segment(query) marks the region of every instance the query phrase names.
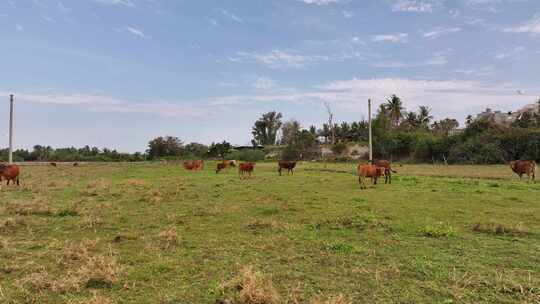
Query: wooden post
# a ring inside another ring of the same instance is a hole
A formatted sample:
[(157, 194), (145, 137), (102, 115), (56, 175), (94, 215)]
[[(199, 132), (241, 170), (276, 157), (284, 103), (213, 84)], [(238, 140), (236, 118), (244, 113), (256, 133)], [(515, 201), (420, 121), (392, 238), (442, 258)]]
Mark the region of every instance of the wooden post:
[(14, 108), (13, 110), (14, 104), (14, 96), (12, 93), (10, 96), (10, 112), (9, 131), (9, 163), (11, 164), (13, 161), (13, 116)]
[(371, 104), (371, 99), (368, 99), (368, 114), (369, 132), (369, 162), (372, 163), (373, 163), (373, 157), (372, 138), (372, 123)]

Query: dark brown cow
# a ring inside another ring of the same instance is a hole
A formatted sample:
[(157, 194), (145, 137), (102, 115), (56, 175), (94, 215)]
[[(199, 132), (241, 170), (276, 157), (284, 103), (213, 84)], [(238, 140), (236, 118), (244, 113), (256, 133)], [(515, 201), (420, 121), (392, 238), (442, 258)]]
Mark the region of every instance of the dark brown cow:
[(510, 164), (511, 169), (521, 178), (525, 174), (527, 175), (529, 180), (533, 181), (535, 180), (536, 162), (532, 160), (520, 160), (516, 161), (511, 161)]
[(245, 163), (240, 163), (239, 166), (239, 171), (240, 177), (243, 177), (247, 173), (250, 178), (254, 169), (255, 163), (251, 162), (247, 162)]
[(236, 161), (232, 160), (223, 160), (222, 162), (218, 163), (217, 164), (216, 169), (216, 173), (218, 173), (223, 170), (230, 167), (236, 167)]
[(74, 164), (73, 162), (73, 167), (75, 167), (79, 166), (79, 163), (75, 162)]
[(363, 164), (359, 164), (357, 168), (357, 171), (359, 178), (360, 189), (367, 189), (366, 182), (365, 184), (365, 179), (366, 177), (370, 177), (374, 186), (375, 184), (376, 186), (378, 178), (384, 174), (384, 170), (386, 170), (382, 167), (379, 167), (375, 165)]
[(397, 173), (397, 171), (393, 170), (391, 167), (391, 162), (387, 160), (376, 160), (373, 162), (375, 166), (384, 168), (385, 184), (391, 184), (391, 177), (392, 173)]
[(50, 165), (53, 167), (57, 167), (57, 164), (55, 162), (51, 162)]
[(294, 169), (296, 165), (296, 160), (295, 162), (289, 161), (279, 161), (278, 164), (278, 170), (280, 177), (282, 174), (282, 170), (285, 169), (286, 169), (288, 174), (294, 174)]
[(18, 165), (10, 165), (0, 164), (0, 185), (3, 178), (7, 180), (7, 185), (9, 185), (10, 181), (17, 184), (18, 185), (20, 184), (19, 179), (20, 169)]

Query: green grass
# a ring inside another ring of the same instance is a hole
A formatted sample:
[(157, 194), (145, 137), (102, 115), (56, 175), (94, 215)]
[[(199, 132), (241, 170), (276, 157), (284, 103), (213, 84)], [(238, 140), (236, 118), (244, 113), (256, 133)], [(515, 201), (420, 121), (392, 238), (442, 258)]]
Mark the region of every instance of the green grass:
[(237, 289), (220, 288), (248, 265), (269, 279), (284, 303), (294, 297), (305, 303), (318, 296), (326, 298), (342, 295), (350, 303), (538, 303), (540, 298), (540, 185), (518, 180), (506, 166), (451, 166), (409, 165), (397, 166), (392, 185), (381, 184), (361, 191), (352, 165), (300, 164), (294, 175), (279, 177), (274, 164), (258, 163), (251, 179), (239, 179), (236, 170), (215, 174), (211, 163), (201, 172), (188, 172), (173, 164), (91, 165), (76, 167), (23, 166), (22, 187), (2, 187), (0, 194), (0, 303), (88, 303), (106, 303), (107, 298), (115, 303), (215, 303), (219, 299), (236, 299)]

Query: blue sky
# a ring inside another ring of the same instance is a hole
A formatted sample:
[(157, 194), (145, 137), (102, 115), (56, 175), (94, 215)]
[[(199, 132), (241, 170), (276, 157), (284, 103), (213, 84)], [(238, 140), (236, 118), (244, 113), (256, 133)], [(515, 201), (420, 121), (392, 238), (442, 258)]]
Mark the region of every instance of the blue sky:
[[(409, 110), (428, 104), (437, 118), (456, 117), (461, 121), (487, 107), (512, 110), (533, 102), (540, 96), (540, 0), (237, 0), (233, 1), (129, 0), (1, 0), (0, 5), (0, 101), (0, 117), (8, 117), (8, 94), (16, 94), (16, 147), (27, 148), (35, 144), (58, 146), (81, 146), (85, 144), (115, 148), (121, 151), (143, 151), (151, 138), (160, 135), (174, 135), (186, 142), (230, 141), (235, 144), (249, 144), (251, 125), (263, 113), (270, 110), (282, 111), (286, 119), (298, 119), (306, 126), (325, 122), (324, 101), (331, 105), (339, 122), (366, 118), (366, 100), (371, 97), (377, 105), (393, 93), (401, 96)], [(0, 126), (0, 146), (7, 146), (7, 119)]]

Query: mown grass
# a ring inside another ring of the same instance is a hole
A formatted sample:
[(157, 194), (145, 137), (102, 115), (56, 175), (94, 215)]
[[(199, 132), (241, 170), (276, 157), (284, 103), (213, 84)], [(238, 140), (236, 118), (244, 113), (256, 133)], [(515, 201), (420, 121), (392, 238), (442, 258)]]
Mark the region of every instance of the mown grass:
[(91, 165), (76, 167), (23, 167), (23, 184), (18, 188), (4, 186), (0, 192), (0, 303), (349, 303), (539, 303), (540, 294), (540, 185), (520, 181), (504, 166), (398, 166), (392, 185), (380, 185), (361, 191), (352, 165), (301, 164), (294, 176), (277, 176), (275, 165), (260, 163), (251, 179), (239, 180), (236, 170), (216, 174), (209, 163), (203, 172), (187, 172), (173, 164)]

